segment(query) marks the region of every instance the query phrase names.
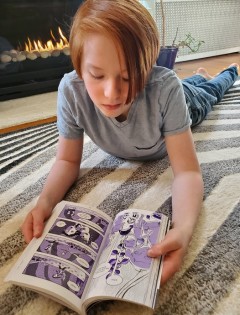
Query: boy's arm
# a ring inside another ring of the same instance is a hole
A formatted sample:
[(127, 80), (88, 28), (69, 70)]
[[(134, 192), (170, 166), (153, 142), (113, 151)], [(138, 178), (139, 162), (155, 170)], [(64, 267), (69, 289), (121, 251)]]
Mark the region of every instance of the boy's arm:
[(149, 252), (149, 256), (154, 257), (161, 255), (165, 255), (161, 283), (165, 282), (180, 268), (184, 255), (185, 255), (195, 227), (202, 203), (203, 195), (203, 182), (196, 154), (192, 137), (191, 131), (190, 129), (185, 132), (171, 136), (167, 136), (165, 140), (168, 153), (174, 176), (172, 187), (172, 219), (173, 227), (167, 234), (164, 240), (160, 243), (153, 246)]
[(57, 203), (61, 201), (68, 190), (78, 177), (82, 155), (83, 145), (83, 138), (75, 139), (66, 139), (61, 136), (60, 135), (58, 143), (56, 159), (47, 178), (46, 182), (35, 206), (27, 216), (22, 226), (22, 231), (26, 242), (28, 243), (32, 238), (41, 236), (44, 227), (44, 223), (50, 216), (54, 207), (55, 207)]

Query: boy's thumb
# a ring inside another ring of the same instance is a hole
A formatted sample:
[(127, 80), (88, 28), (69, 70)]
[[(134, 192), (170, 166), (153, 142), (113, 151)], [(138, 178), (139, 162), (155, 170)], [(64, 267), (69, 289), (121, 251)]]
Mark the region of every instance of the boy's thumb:
[(35, 214), (33, 224), (33, 236), (38, 238), (39, 237), (41, 236), (44, 226), (44, 219), (41, 215), (37, 214)]
[(156, 257), (161, 255), (165, 255), (167, 253), (176, 249), (177, 249), (177, 245), (176, 242), (173, 241), (171, 233), (169, 232), (162, 241), (156, 244), (155, 244), (149, 249), (148, 254), (151, 257)]

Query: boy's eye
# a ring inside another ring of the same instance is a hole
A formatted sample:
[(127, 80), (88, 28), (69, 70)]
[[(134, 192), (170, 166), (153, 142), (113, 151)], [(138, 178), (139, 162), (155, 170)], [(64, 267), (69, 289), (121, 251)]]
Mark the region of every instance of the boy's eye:
[[(98, 80), (100, 80), (104, 78), (104, 75), (97, 75), (90, 72), (89, 72), (92, 78)], [(127, 77), (122, 77), (122, 80), (125, 82), (129, 82), (129, 78)]]
[(103, 76), (101, 75), (95, 75), (91, 73), (90, 74), (94, 79), (99, 80), (103, 78)]

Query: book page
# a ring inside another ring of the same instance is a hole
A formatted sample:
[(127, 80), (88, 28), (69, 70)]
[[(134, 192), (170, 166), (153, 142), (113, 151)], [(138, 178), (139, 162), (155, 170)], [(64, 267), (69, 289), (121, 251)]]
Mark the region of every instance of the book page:
[(75, 203), (65, 202), (61, 202), (54, 211), (52, 216), (46, 226), (42, 237), (34, 240), (30, 243), (17, 263), (6, 279), (20, 285), (23, 284), (35, 290), (41, 289), (41, 291), (52, 295), (55, 299), (59, 299), (61, 303), (79, 311), (81, 302), (88, 285), (89, 279), (102, 247), (104, 237), (110, 228), (112, 219), (105, 214), (95, 209), (90, 209)]
[(96, 299), (104, 299), (108, 298), (121, 299), (125, 299), (129, 301), (145, 305), (152, 308), (154, 307), (157, 290), (160, 282), (161, 258), (157, 259), (153, 259), (147, 256), (147, 252), (150, 247), (161, 240), (165, 235), (168, 228), (169, 220), (165, 215), (142, 210), (130, 209), (121, 212), (116, 216), (98, 263), (97, 268), (94, 273), (88, 293), (86, 297), (89, 303)]

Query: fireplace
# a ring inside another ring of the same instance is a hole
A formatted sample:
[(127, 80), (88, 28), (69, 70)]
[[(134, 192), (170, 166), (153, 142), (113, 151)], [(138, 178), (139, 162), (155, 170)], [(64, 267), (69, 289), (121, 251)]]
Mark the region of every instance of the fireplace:
[(57, 90), (58, 85), (64, 73), (71, 71), (72, 67), (69, 55), (69, 50), (68, 43), (71, 20), (82, 0), (2, 0), (0, 3), (0, 100), (4, 100)]

